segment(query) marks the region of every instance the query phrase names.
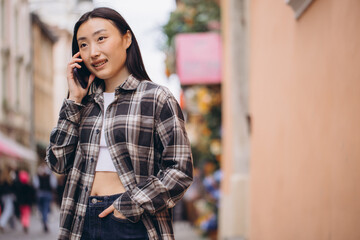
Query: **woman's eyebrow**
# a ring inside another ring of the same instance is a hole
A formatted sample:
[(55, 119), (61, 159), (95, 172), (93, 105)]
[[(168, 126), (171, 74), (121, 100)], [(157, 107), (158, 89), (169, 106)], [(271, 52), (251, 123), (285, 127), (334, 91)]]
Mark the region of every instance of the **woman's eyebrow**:
[[(102, 32), (107, 31), (106, 29), (101, 29), (96, 31), (91, 35), (94, 36)], [(77, 40), (77, 41), (84, 40), (87, 38), (85, 37), (79, 37)]]

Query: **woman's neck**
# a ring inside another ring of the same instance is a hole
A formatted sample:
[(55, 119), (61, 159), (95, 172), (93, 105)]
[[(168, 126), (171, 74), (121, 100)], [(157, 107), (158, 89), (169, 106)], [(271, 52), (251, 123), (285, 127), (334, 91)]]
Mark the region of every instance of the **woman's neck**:
[(114, 77), (109, 79), (104, 80), (105, 84), (105, 92), (111, 92), (109, 93), (115, 92), (115, 89), (123, 83), (128, 78), (130, 74), (128, 70), (126, 69)]

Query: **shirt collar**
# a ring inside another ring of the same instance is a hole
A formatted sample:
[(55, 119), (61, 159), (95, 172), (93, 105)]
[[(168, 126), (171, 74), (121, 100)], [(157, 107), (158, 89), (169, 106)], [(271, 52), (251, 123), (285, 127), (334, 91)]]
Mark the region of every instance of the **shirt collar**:
[[(129, 76), (122, 84), (115, 88), (115, 95), (119, 95), (122, 90), (128, 91), (131, 91), (136, 90), (138, 86), (140, 83), (140, 81), (131, 74)], [(93, 95), (93, 99), (97, 102), (102, 102), (103, 100), (103, 95), (102, 93), (104, 92), (105, 88), (104, 84), (100, 84), (94, 91), (92, 95)]]
[(121, 89), (131, 91), (131, 90), (135, 90), (138, 86), (140, 84), (140, 80), (136, 79), (131, 73), (128, 78), (119, 86), (114, 90), (116, 91)]

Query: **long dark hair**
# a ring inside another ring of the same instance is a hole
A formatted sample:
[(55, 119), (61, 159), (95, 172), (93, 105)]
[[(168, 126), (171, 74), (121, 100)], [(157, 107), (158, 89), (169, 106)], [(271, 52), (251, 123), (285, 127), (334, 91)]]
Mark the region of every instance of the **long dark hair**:
[(91, 11), (86, 13), (82, 15), (75, 25), (74, 28), (72, 43), (72, 55), (79, 52), (79, 48), (77, 40), (77, 33), (79, 28), (83, 23), (92, 18), (101, 18), (111, 20), (115, 25), (118, 29), (121, 35), (125, 35), (129, 29), (132, 37), (132, 42), (130, 46), (126, 51), (127, 52), (127, 56), (125, 64), (130, 73), (135, 77), (140, 80), (150, 80), (144, 66), (141, 54), (137, 41), (133, 32), (128, 24), (122, 16), (116, 11), (110, 8), (102, 7), (100, 8), (96, 8)]

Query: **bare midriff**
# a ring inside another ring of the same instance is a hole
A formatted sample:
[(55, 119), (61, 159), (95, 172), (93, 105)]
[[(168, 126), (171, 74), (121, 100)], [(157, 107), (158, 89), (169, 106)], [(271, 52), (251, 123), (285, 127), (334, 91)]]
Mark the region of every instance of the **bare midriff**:
[(91, 192), (91, 196), (104, 196), (113, 195), (125, 192), (125, 189), (117, 173), (115, 172), (97, 171), (99, 172), (95, 172), (95, 176)]

